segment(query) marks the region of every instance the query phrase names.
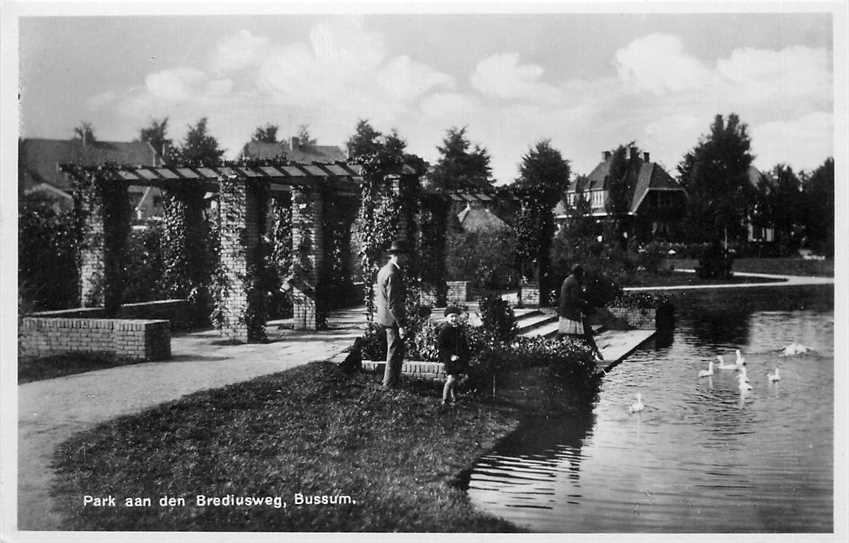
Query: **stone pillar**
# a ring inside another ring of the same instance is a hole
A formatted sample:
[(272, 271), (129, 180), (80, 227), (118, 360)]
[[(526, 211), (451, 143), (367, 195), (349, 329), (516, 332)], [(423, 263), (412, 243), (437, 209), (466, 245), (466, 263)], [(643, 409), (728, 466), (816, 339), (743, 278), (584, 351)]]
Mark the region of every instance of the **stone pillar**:
[[(83, 203), (85, 216), (84, 234), (82, 246), (80, 250), (80, 298), (82, 307), (102, 307), (104, 303), (105, 260), (104, 226), (102, 206), (97, 204), (93, 194), (83, 199)], [(90, 190), (95, 191), (93, 185)]]
[(306, 188), (292, 187), (292, 238), (293, 266), (296, 271), (293, 283), (293, 328), (297, 330), (316, 330), (323, 324), (326, 308), (321, 306), (319, 297), (322, 287), (319, 281), (320, 272), (323, 265), (324, 245), (322, 226), (323, 200), (320, 191)]
[(250, 339), (248, 335), (248, 326), (245, 318), (248, 311), (248, 294), (246, 280), (248, 269), (248, 259), (258, 243), (259, 226), (257, 222), (258, 206), (254, 192), (248, 189), (246, 179), (242, 178), (221, 179), (219, 195), (220, 227), (220, 254), (221, 264), (228, 287), (220, 293), (221, 299), (222, 325), (221, 329), (224, 336), (233, 341), (246, 342)]

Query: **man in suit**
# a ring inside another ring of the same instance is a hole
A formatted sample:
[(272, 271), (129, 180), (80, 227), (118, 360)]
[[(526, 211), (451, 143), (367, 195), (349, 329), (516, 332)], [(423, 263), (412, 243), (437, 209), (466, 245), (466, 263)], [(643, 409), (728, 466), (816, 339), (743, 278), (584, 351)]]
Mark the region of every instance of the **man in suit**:
[(405, 283), (401, 267), (406, 261), (406, 250), (402, 243), (397, 241), (392, 243), (389, 252), (390, 257), (386, 265), (381, 268), (377, 277), (377, 289), (375, 298), (377, 323), (385, 328), (387, 339), (387, 355), (383, 386), (387, 388), (397, 386), (400, 379), (402, 363), (404, 352), (403, 339), (406, 333), (405, 328), (406, 321), (405, 308)]

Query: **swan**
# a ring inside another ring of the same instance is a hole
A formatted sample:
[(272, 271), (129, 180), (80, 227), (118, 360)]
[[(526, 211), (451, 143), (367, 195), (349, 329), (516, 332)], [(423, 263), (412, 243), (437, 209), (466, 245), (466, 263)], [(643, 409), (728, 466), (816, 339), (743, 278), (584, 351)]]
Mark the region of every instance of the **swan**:
[(745, 357), (742, 356), (741, 352), (738, 348), (736, 351), (735, 349), (736, 359), (736, 363), (738, 370), (743, 367), (744, 364), (745, 366)]
[(811, 348), (797, 342), (793, 342), (785, 347), (781, 352), (781, 356), (792, 356), (796, 355), (805, 354), (811, 351)]
[(752, 386), (749, 383), (744, 373), (738, 376), (738, 389), (742, 392), (746, 392), (752, 390)]
[(774, 372), (775, 373), (768, 373), (768, 380), (771, 382), (775, 382), (781, 380), (781, 378), (778, 367), (775, 367)]
[(708, 377), (714, 375), (714, 370), (713, 372), (714, 365), (713, 361), (709, 361), (709, 365), (707, 370), (701, 370), (698, 375), (699, 378)]
[(645, 406), (642, 401), (640, 393), (636, 393), (636, 400), (629, 408), (629, 413), (634, 413), (639, 412), (643, 410)]
[(741, 380), (746, 383), (749, 383), (750, 381), (748, 377), (747, 371), (745, 366), (741, 366), (740, 370), (740, 374), (738, 376), (738, 380)]
[(716, 369), (727, 370), (737, 370), (738, 368), (737, 364), (726, 364), (723, 359), (722, 356), (718, 355), (717, 354), (717, 358), (719, 363), (716, 367), (718, 368)]

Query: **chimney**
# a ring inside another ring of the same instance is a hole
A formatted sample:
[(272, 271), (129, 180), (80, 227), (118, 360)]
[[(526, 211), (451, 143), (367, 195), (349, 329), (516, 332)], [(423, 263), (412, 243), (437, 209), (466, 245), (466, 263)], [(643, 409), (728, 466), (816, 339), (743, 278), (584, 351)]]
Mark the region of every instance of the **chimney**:
[(606, 161), (610, 159), (612, 155), (612, 152), (608, 150), (606, 150), (602, 152), (602, 155), (603, 161)]
[(648, 152), (644, 152), (643, 155), (643, 161), (647, 163), (651, 162), (650, 161), (650, 153)]
[(630, 159), (635, 161), (638, 157), (638, 151), (636, 147), (630, 147)]
[(298, 137), (294, 136), (292, 137), (291, 138), (291, 148), (294, 152), (298, 149), (299, 145), (299, 141)]

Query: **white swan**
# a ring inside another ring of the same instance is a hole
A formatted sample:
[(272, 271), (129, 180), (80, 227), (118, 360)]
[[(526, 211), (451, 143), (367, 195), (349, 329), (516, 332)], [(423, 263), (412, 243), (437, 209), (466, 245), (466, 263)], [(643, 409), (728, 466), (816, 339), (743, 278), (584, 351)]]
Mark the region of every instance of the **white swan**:
[(743, 366), (746, 362), (745, 361), (745, 357), (742, 356), (741, 352), (739, 349), (735, 350), (736, 356), (736, 363), (738, 370), (743, 367)]
[(811, 348), (797, 342), (793, 342), (785, 347), (781, 352), (781, 356), (793, 356), (803, 354), (805, 354), (813, 350)]
[(771, 382), (775, 382), (781, 380), (781, 378), (778, 367), (774, 367), (774, 373), (768, 373), (768, 380)]
[(738, 377), (738, 389), (742, 392), (746, 392), (752, 390), (752, 386), (749, 384), (748, 380), (744, 374), (739, 374)]
[(714, 365), (713, 361), (709, 361), (709, 365), (707, 370), (701, 370), (698, 375), (699, 378), (708, 377), (714, 375), (714, 370), (713, 372)]
[(745, 366), (741, 366), (740, 368), (740, 372), (738, 376), (738, 380), (741, 380), (746, 383), (749, 383), (750, 381), (748, 377), (747, 371)]
[(721, 355), (717, 355), (717, 360), (718, 358), (719, 363), (716, 367), (717, 369), (724, 370), (737, 370), (738, 368), (737, 364), (726, 364), (723, 359)]
[(645, 407), (642, 401), (640, 393), (636, 393), (636, 402), (632, 403), (629, 409), (629, 413), (634, 413), (642, 411)]

